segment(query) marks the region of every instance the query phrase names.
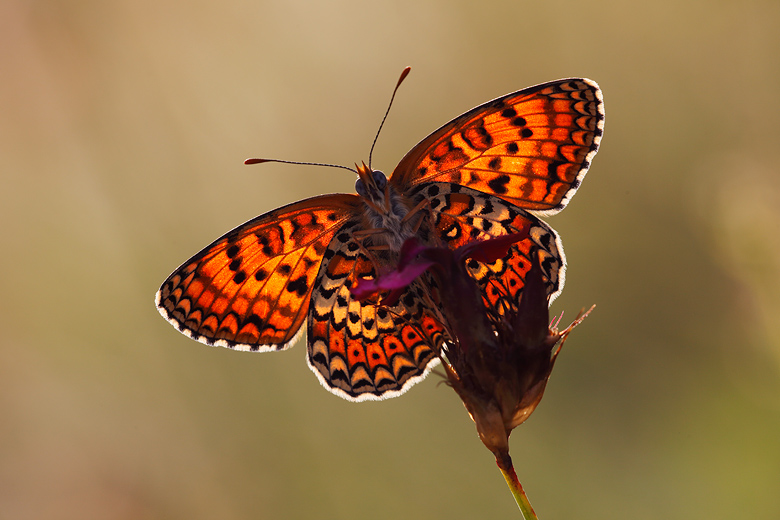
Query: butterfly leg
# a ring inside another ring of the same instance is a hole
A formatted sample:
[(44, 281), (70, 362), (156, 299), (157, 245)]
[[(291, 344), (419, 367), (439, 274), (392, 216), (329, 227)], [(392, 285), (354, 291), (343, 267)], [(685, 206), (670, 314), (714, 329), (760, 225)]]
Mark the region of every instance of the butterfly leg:
[(381, 228), (370, 228), (372, 229), (358, 230), (353, 233), (353, 236), (358, 244), (363, 248), (364, 252), (371, 250), (375, 251), (384, 250), (389, 250), (390, 246), (386, 244), (381, 244), (366, 246), (362, 242), (369, 237), (386, 233), (388, 230)]
[(376, 255), (371, 252), (389, 250), (390, 246), (386, 244), (380, 244), (367, 246), (363, 243), (368, 238), (385, 233), (386, 233), (386, 230), (381, 228), (373, 228), (354, 231), (352, 236), (359, 247), (361, 252), (370, 260), (376, 273), (381, 272), (379, 263), (376, 258)]
[[(427, 199), (423, 199), (404, 216), (401, 220), (401, 224), (405, 224), (413, 217), (422, 210), (427, 209), (428, 211), (428, 216), (432, 218), (433, 217), (433, 213), (431, 209), (431, 202)], [(421, 218), (414, 227), (414, 231), (416, 234), (425, 219)]]
[(387, 232), (382, 228), (372, 228), (368, 229), (355, 230), (353, 233), (353, 237), (357, 240), (361, 240), (370, 236), (379, 234)]
[(414, 225), (412, 229), (413, 233), (417, 235), (425, 220), (425, 215), (419, 215), (423, 211), (427, 212), (428, 221), (433, 224), (434, 220), (433, 209), (429, 199), (423, 199), (402, 218), (401, 223), (406, 223), (414, 217), (419, 217), (419, 220)]

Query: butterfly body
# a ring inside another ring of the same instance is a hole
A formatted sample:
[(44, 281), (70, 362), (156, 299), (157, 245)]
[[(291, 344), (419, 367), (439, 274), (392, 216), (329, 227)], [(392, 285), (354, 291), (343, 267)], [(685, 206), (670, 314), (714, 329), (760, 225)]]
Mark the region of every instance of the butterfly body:
[(358, 167), (359, 178), (356, 183), (356, 190), (363, 201), (363, 223), (362, 227), (367, 241), (375, 248), (385, 248), (390, 251), (399, 252), (403, 242), (416, 234), (415, 228), (421, 223), (421, 216), (412, 219), (414, 208), (410, 207), (409, 200), (396, 190), (392, 184), (388, 183), (384, 173), (378, 170), (372, 170), (364, 165)]
[(426, 276), (416, 280), (392, 306), (373, 300), (361, 302), (351, 296), (350, 289), (360, 277), (374, 277), (382, 270), (394, 268), (403, 242), (413, 237), (424, 245), (458, 247), (472, 241), (528, 230), (528, 237), (514, 245), (505, 258), (487, 265), (472, 260), (467, 267), (481, 289), (488, 312), (497, 318), (518, 303), (532, 254), (540, 254), (549, 297), (554, 298), (562, 289), (565, 272), (563, 250), (557, 234), (535, 215), (553, 214), (563, 208), (579, 186), (598, 147), (603, 129), (603, 102), (597, 85), (587, 79), (566, 79), (532, 87), (483, 104), (448, 123), (415, 146), (399, 163), (390, 178), (364, 165), (357, 168), (356, 194), (334, 194), (311, 198), (266, 213), (225, 234), (174, 271), (159, 289), (155, 300), (161, 314), (183, 333), (206, 344), (253, 351), (280, 350), (291, 346), (307, 323), (307, 362), (325, 387), (341, 397), (357, 401), (397, 396), (426, 375), (437, 362), (449, 336), (438, 307), (436, 287)]

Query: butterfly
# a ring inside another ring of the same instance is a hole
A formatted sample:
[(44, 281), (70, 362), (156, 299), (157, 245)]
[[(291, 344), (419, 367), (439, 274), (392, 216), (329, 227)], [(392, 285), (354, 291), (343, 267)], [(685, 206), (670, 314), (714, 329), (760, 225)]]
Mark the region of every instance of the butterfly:
[(564, 208), (580, 185), (599, 146), (603, 132), (604, 112), (602, 93), (595, 81), (573, 78), (544, 83), (497, 98), (460, 115), (418, 143), (402, 159), (390, 177), (363, 164), (357, 167), (356, 193), (323, 195), (296, 202), (256, 217), (220, 237), (175, 270), (156, 293), (156, 304), (162, 316), (188, 337), (209, 345), (256, 352), (283, 350), (295, 343), (307, 323), (307, 363), (326, 389), (351, 401), (377, 400), (398, 395), (423, 378), (438, 363), (448, 340), (447, 326), (438, 307), (435, 282), (422, 277), (388, 306), (375, 298), (360, 302), (349, 291), (359, 278), (372, 278), (395, 266), (403, 242), (411, 237), (423, 244), (456, 248), (469, 242), (524, 231), (528, 237), (513, 245), (505, 258), (486, 265), (471, 259), (466, 267), (480, 288), (488, 313), (498, 318), (518, 303), (533, 254), (540, 259), (550, 302), (563, 288), (566, 262), (558, 234), (538, 217), (554, 214)]

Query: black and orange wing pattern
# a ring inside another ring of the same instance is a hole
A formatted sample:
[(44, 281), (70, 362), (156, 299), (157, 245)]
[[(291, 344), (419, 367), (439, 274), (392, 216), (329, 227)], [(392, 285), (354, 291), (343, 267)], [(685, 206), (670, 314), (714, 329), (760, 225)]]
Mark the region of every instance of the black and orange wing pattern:
[(156, 303), (162, 316), (187, 336), (207, 344), (242, 350), (263, 351), (285, 349), (293, 343), (305, 319), (312, 289), (325, 252), (334, 235), (353, 215), (360, 202), (358, 195), (326, 195), (301, 201), (262, 215), (225, 234), (174, 271), (162, 285), (156, 296)]
[(598, 148), (603, 131), (604, 117), (603, 98), (597, 84), (591, 80), (572, 78), (545, 83), (504, 96), (479, 106), (454, 119), (417, 144), (401, 161), (389, 179), (402, 193), (419, 184), (431, 182), (445, 182), (463, 185), (485, 193), (495, 195), (524, 209), (543, 215), (554, 214), (564, 208), (582, 181)]
[(412, 190), (413, 200), (429, 200), (435, 233), (451, 250), (477, 240), (485, 240), (513, 233), (526, 233), (527, 237), (515, 243), (504, 258), (489, 264), (484, 264), (473, 259), (468, 261), (467, 267), (481, 289), (486, 307), (496, 316), (503, 316), (509, 309), (516, 309), (525, 283), (525, 277), (531, 266), (531, 254), (539, 258), (550, 301), (557, 297), (563, 287), (565, 278), (565, 258), (562, 245), (556, 232), (533, 214), (501, 199), (456, 184), (440, 183), (428, 183)]
[(361, 248), (353, 233), (361, 227), (357, 223), (344, 226), (334, 238), (324, 255), (326, 260), (315, 281), (308, 322), (308, 363), (325, 387), (344, 398), (356, 401), (381, 399), (398, 395), (423, 378), (439, 362), (438, 353), (445, 337), (445, 331), (427, 286), (418, 281), (409, 287), (394, 305), (377, 305), (376, 300), (358, 301), (349, 290), (361, 277), (376, 277), (376, 269), (373, 262)]

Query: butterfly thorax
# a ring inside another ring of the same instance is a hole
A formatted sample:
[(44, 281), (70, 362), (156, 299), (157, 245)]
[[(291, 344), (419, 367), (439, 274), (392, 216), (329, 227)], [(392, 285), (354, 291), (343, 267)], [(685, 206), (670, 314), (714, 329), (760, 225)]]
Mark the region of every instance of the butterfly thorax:
[(396, 252), (400, 251), (403, 242), (409, 238), (415, 236), (420, 224), (418, 218), (409, 218), (411, 209), (404, 196), (388, 183), (384, 173), (378, 170), (359, 169), (360, 178), (356, 182), (356, 190), (363, 200), (364, 204), (364, 223), (365, 229), (375, 231), (366, 237), (366, 243), (376, 248), (383, 248)]

